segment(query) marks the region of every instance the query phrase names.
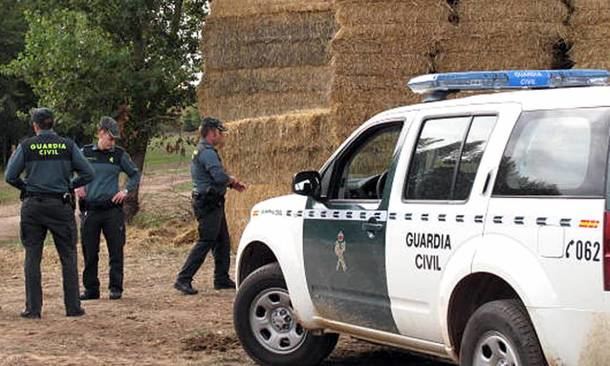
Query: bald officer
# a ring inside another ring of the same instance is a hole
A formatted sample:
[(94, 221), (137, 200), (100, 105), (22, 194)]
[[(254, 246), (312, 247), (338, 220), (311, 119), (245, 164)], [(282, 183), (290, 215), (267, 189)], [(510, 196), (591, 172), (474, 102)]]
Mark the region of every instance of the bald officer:
[[(59, 136), (53, 131), (54, 119), (52, 111), (47, 108), (38, 108), (32, 112), (32, 124), (36, 136), (24, 140), (17, 148), (9, 160), (5, 173), (6, 182), (21, 190), (23, 199), (20, 226), (22, 243), (25, 249), (25, 280), (26, 300), (25, 309), (20, 315), (25, 318), (36, 319), (41, 317), (42, 305), (41, 271), (40, 266), (45, 238), (48, 230), (52, 234), (57, 252), (61, 260), (65, 309), (67, 316), (81, 316), (86, 313), (80, 304), (77, 268), (76, 228), (72, 190), (88, 183), (94, 179), (94, 172), (92, 167), (72, 140)], [(25, 178), (20, 177), (25, 171)]]

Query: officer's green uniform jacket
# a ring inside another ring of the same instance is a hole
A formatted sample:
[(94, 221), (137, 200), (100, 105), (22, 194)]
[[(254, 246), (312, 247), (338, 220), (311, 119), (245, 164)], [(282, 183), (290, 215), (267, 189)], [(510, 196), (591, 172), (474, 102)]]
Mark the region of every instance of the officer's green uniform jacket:
[(201, 140), (195, 150), (191, 164), (191, 173), (194, 191), (204, 195), (211, 192), (217, 195), (224, 195), (230, 178), (226, 173), (222, 165), (221, 160), (215, 148), (205, 140)]
[[(92, 181), (94, 177), (94, 172), (92, 167), (72, 140), (58, 135), (53, 130), (41, 130), (38, 135), (24, 140), (19, 145), (9, 160), (5, 173), (5, 179), (7, 183), (27, 193), (64, 193), (69, 192)], [(21, 178), (21, 174), (25, 171), (25, 179)], [(73, 172), (77, 172), (78, 176), (74, 177)]]
[(122, 147), (115, 147), (108, 150), (102, 150), (95, 144), (91, 144), (83, 147), (82, 151), (87, 160), (93, 165), (95, 172), (95, 179), (86, 186), (86, 202), (103, 202), (111, 200), (114, 195), (119, 191), (119, 176), (121, 172), (125, 172), (129, 178), (125, 187), (129, 191), (135, 190), (138, 185), (140, 177), (139, 171), (127, 152)]

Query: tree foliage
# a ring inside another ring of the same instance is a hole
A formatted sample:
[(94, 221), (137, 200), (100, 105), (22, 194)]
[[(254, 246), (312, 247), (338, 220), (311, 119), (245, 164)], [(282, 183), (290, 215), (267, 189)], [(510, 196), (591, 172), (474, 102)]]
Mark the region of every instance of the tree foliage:
[[(35, 98), (29, 86), (20, 78), (0, 73), (0, 166), (4, 166), (11, 153), (11, 149), (28, 131), (27, 117), (23, 112), (35, 105)], [(24, 48), (24, 37), (27, 27), (26, 19), (22, 16), (23, 11), (22, 4), (13, 0), (0, 0), (0, 67), (10, 62)]]
[(157, 133), (161, 121), (178, 117), (173, 112), (195, 102), (195, 81), (200, 65), (198, 47), (201, 25), (208, 11), (208, 0), (29, 0), (27, 16), (29, 27), (26, 38), (26, 48), (10, 66), (13, 75), (23, 76), (31, 85), (43, 104), (55, 109), (61, 117), (64, 128), (69, 128), (73, 135), (92, 134), (96, 121), (103, 115), (113, 115), (123, 127), (123, 143), (138, 166), (142, 168), (149, 139)]

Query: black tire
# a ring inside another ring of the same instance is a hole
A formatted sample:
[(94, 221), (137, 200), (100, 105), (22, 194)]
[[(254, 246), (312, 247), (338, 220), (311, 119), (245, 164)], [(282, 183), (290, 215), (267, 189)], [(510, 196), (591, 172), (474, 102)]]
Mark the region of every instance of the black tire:
[[(233, 315), (235, 331), (244, 349), (252, 359), (261, 365), (279, 366), (312, 365), (317, 365), (332, 352), (338, 340), (338, 334), (313, 335), (296, 323), (292, 317), (293, 312), (286, 286), (280, 267), (276, 262), (259, 268), (247, 277), (238, 289), (234, 303)], [(288, 345), (285, 349), (281, 349), (282, 343), (274, 345), (271, 336), (275, 334), (284, 334), (276, 328), (271, 316), (285, 310), (289, 310), (289, 316), (280, 320), (291, 319), (288, 327), (295, 331), (286, 332), (300, 337), (298, 341), (291, 344), (287, 336), (285, 339)], [(262, 323), (270, 323), (264, 329), (255, 331), (251, 321), (251, 315), (257, 319), (262, 319)], [(268, 311), (264, 306), (255, 306), (260, 303), (269, 304), (274, 303), (264, 301), (267, 295), (269, 299), (277, 299), (276, 308)], [(286, 306), (280, 306), (282, 301)], [(282, 296), (282, 299), (278, 298), (278, 294)], [(268, 335), (269, 341), (265, 340)]]
[(484, 304), (475, 311), (469, 320), (464, 333), (460, 354), (460, 366), (470, 366), (494, 364), (498, 362), (492, 362), (491, 358), (497, 356), (513, 362), (506, 363), (510, 365), (521, 366), (545, 366), (546, 362), (535, 331), (524, 306), (517, 300), (498, 300)]

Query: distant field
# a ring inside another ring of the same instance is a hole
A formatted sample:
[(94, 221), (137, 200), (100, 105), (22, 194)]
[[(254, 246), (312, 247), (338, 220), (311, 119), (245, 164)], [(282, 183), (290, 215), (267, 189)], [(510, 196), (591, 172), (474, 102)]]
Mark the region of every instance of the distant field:
[(4, 173), (2, 170), (1, 175), (2, 179), (0, 181), (0, 206), (17, 202), (19, 199), (19, 191), (6, 183), (4, 180)]
[[(144, 171), (147, 172), (171, 169), (187, 169), (189, 165), (192, 151), (195, 146), (187, 144), (184, 139), (182, 143), (179, 142), (180, 136), (175, 135), (163, 138), (155, 138), (150, 141), (145, 160)], [(190, 136), (183, 136), (182, 139), (189, 137)]]

